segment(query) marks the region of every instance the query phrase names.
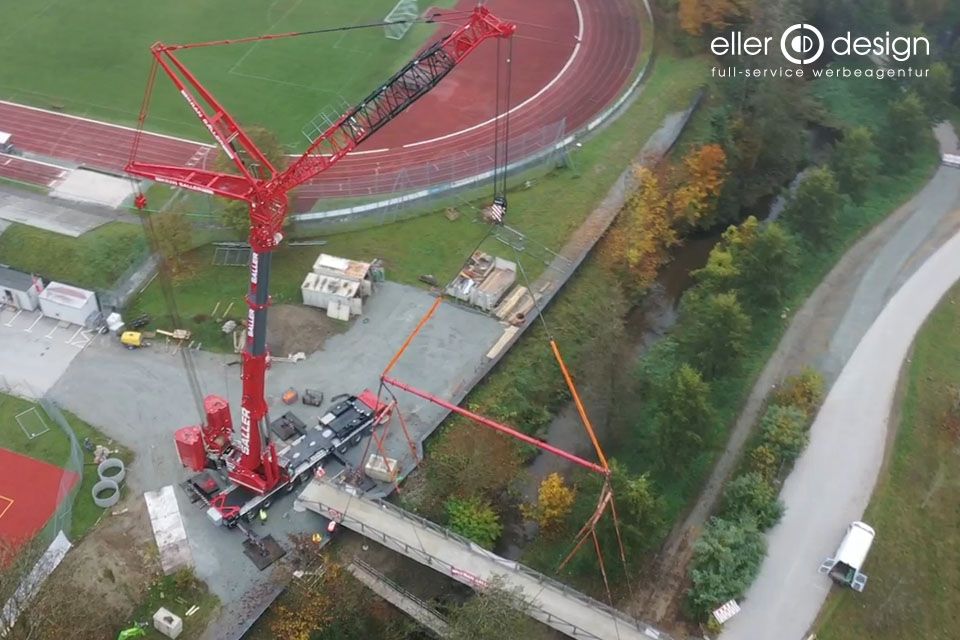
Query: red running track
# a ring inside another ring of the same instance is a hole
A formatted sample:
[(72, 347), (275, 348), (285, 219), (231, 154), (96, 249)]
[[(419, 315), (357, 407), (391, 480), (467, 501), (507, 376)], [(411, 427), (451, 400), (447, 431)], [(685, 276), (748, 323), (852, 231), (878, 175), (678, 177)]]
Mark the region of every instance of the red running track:
[[(510, 131), (512, 161), (535, 152), (556, 141), (556, 135), (538, 135), (546, 130), (556, 132), (561, 121), (568, 134), (584, 126), (625, 90), (639, 54), (641, 4), (635, 0), (490, 0), (487, 4), (497, 16), (519, 23), (513, 46)], [(359, 149), (297, 192), (296, 211), (308, 210), (318, 198), (361, 196), (418, 189), (488, 170), (492, 167), (497, 56), (507, 57), (508, 46), (491, 42), (480, 48), (436, 88)], [(14, 134), (14, 143), (28, 151), (120, 173), (128, 159), (134, 130), (0, 101), (0, 129)], [(202, 166), (211, 156), (211, 145), (151, 133), (144, 138), (138, 160), (179, 165)], [(451, 31), (464, 14), (455, 14), (438, 32)], [(461, 0), (458, 10), (470, 10), (475, 0)]]
[[(47, 522), (54, 513), (59, 503), (80, 480), (78, 474), (0, 447), (0, 525), (0, 539), (14, 551), (31, 539)], [(4, 559), (0, 558), (0, 567)]]
[(61, 179), (67, 175), (68, 170), (48, 163), (40, 162), (0, 153), (0, 177), (51, 188)]

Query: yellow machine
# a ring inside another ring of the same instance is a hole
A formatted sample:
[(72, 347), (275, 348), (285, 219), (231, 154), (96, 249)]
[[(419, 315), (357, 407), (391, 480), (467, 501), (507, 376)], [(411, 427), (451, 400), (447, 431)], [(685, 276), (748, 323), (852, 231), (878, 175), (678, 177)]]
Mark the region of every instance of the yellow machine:
[(122, 333), (120, 340), (121, 344), (122, 344), (129, 349), (139, 348), (149, 346), (149, 344), (143, 340), (143, 335), (141, 332), (133, 331), (127, 331)]

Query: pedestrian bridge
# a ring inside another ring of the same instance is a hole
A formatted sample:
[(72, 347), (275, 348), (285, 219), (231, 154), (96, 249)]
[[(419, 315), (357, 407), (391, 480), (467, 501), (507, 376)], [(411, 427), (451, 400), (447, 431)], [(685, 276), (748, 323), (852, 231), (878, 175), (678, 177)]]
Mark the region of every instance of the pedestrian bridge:
[(297, 501), (300, 506), (315, 512), (402, 554), (474, 588), (482, 588), (497, 576), (501, 577), (507, 588), (518, 590), (527, 604), (527, 614), (572, 638), (596, 640), (671, 640), (670, 636), (523, 565), (501, 557), (446, 529), (386, 502), (367, 498), (352, 486), (325, 479), (315, 479), (306, 486)]

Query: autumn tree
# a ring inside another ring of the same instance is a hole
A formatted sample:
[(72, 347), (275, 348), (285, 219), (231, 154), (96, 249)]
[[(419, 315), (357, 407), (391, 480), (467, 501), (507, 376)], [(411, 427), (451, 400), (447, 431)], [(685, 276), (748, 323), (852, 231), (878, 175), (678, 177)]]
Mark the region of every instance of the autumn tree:
[(673, 224), (669, 199), (662, 184), (662, 178), (643, 166), (634, 169), (638, 186), (637, 190), (629, 200), (622, 214), (622, 221), (611, 233), (610, 246), (614, 269), (621, 274), (621, 280), (628, 291), (639, 292), (646, 290), (654, 281), (660, 268), (667, 260), (670, 249), (678, 244), (679, 238)]
[(681, 364), (676, 370), (656, 392), (657, 411), (656, 426), (664, 462), (676, 460), (680, 456), (688, 456), (702, 447), (708, 438), (714, 423), (715, 415), (710, 400), (710, 386), (703, 379), (699, 371), (687, 364)]
[(834, 147), (830, 166), (834, 173), (841, 191), (848, 194), (857, 202), (862, 202), (869, 184), (876, 179), (880, 164), (875, 145), (873, 135), (867, 127), (855, 127), (847, 132), (842, 139)]
[(155, 215), (153, 222), (153, 232), (156, 237), (157, 248), (159, 252), (175, 270), (180, 267), (183, 254), (191, 248), (193, 240), (193, 227), (184, 213), (177, 211), (172, 211)]
[(808, 420), (813, 418), (823, 400), (825, 388), (825, 382), (821, 374), (810, 367), (806, 367), (798, 374), (788, 377), (774, 395), (774, 403), (783, 406), (789, 406), (799, 409), (804, 413)]
[(780, 463), (777, 454), (771, 446), (766, 444), (761, 444), (750, 451), (748, 459), (748, 470), (756, 472), (771, 482), (776, 476), (780, 468)]
[[(507, 485), (519, 472), (521, 465), (517, 444), (507, 436), (463, 420), (456, 420), (446, 427), (431, 446), (425, 467), (427, 475), (429, 502), (442, 503), (450, 497), (466, 498), (472, 496), (494, 497), (505, 489)], [(430, 510), (433, 504), (425, 507)]]
[(499, 538), (503, 529), (499, 517), (489, 502), (476, 498), (469, 498), (465, 499), (451, 498), (445, 504), (449, 528), (453, 531), (475, 542), (484, 548), (492, 549)]
[(690, 606), (697, 615), (704, 618), (714, 609), (728, 600), (742, 596), (759, 571), (766, 549), (766, 544), (755, 522), (749, 519), (739, 520), (727, 520), (714, 517), (709, 521), (701, 538), (695, 543), (690, 572), (692, 587), (688, 593)]
[(694, 290), (685, 296), (682, 305), (682, 318), (679, 330), (679, 340), (687, 356), (709, 379), (731, 369), (736, 361), (745, 353), (751, 328), (751, 320), (743, 310), (735, 292), (703, 295)]
[(531, 516), (535, 519), (542, 530), (549, 531), (555, 531), (562, 525), (574, 505), (576, 494), (575, 489), (567, 485), (560, 473), (551, 473), (540, 483), (538, 494), (538, 504), (533, 508), (528, 510)]
[(691, 35), (698, 36), (709, 30), (722, 30), (734, 23), (740, 23), (749, 20), (752, 2), (748, 0), (679, 0), (678, 15), (681, 28)]
[(674, 227), (691, 228), (701, 222), (711, 214), (725, 182), (726, 176), (726, 153), (718, 144), (707, 144), (691, 150), (683, 160), (682, 169), (674, 181), (675, 187), (673, 191), (671, 219)]
[(830, 169), (824, 166), (811, 170), (796, 189), (783, 212), (783, 218), (788, 226), (815, 246), (823, 247), (835, 234), (843, 203), (836, 177)]

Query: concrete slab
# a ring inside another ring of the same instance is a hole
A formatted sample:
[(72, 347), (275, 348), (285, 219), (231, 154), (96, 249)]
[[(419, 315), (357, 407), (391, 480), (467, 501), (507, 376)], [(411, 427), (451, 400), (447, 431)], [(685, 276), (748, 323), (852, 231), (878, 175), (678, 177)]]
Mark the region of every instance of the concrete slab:
[(79, 236), (109, 221), (101, 216), (67, 207), (58, 205), (47, 199), (24, 197), (0, 190), (0, 219), (23, 224), (73, 237)]
[(92, 334), (77, 326), (43, 317), (39, 311), (29, 312), (7, 306), (0, 309), (0, 372), (0, 389), (8, 393), (34, 399), (43, 396), (57, 381), (73, 360), (93, 338)]
[(115, 208), (120, 207), (126, 200), (134, 195), (135, 191), (134, 184), (128, 179), (84, 169), (78, 169), (73, 171), (51, 190), (50, 195), (54, 197), (80, 202), (88, 202)]
[[(51, 391), (51, 399), (134, 450), (138, 457), (129, 469), (128, 482), (137, 493), (180, 482), (189, 475), (178, 463), (172, 441), (174, 429), (200, 422), (200, 408), (193, 403), (180, 355), (168, 354), (156, 346), (134, 351), (124, 349), (114, 340), (96, 340), (81, 353)], [(356, 393), (365, 388), (377, 389), (380, 372), (432, 303), (434, 298), (420, 289), (384, 282), (367, 302), (364, 316), (354, 320), (348, 331), (328, 339), (322, 350), (297, 363), (275, 363), (268, 373), (266, 389), (271, 415), (279, 415), (291, 408), (305, 422), (316, 420), (322, 408), (284, 405), (279, 398), (285, 389), (310, 387), (322, 390), (328, 399), (340, 393)], [(397, 378), (448, 398), (484, 363), (486, 353), (502, 332), (501, 324), (487, 316), (444, 303), (393, 372)], [(247, 561), (240, 562), (242, 535), (214, 527), (205, 514), (178, 490), (176, 494), (198, 573), (225, 602), (239, 596), (264, 576)], [(241, 391), (238, 366), (231, 366), (239, 357), (200, 352), (192, 355), (204, 393), (217, 393), (229, 399), (237, 419)], [(286, 496), (272, 506), (268, 525), (261, 530), (286, 543), (288, 533), (320, 531), (323, 525), (314, 514), (292, 512)], [(441, 410), (423, 401), (401, 398), (413, 437), (421, 441), (435, 426)], [(387, 442), (391, 457), (410, 459), (411, 454), (399, 426), (392, 424)], [(359, 464), (365, 444), (360, 445), (349, 452), (351, 464)]]

